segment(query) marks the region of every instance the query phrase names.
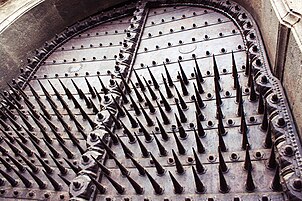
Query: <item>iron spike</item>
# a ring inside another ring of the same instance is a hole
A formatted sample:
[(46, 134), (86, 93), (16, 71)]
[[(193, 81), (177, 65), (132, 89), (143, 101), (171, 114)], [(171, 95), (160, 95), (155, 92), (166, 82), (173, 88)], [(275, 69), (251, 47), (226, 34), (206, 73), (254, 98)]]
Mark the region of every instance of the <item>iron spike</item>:
[(2, 174), (2, 176), (12, 185), (10, 186), (16, 187), (18, 185), (18, 181), (16, 180), (6, 173), (1, 169), (0, 170), (0, 174)]
[(81, 154), (84, 154), (85, 152), (85, 150), (81, 147), (80, 142), (69, 130), (65, 129), (65, 130), (73, 144), (74, 145), (76, 146)]
[(222, 193), (228, 193), (230, 190), (230, 188), (227, 183), (224, 176), (220, 166), (219, 167), (219, 191)]
[(82, 170), (80, 168), (76, 166), (65, 158), (63, 158), (70, 168), (71, 169), (72, 169), (75, 174), (77, 174)]
[(224, 141), (222, 136), (218, 131), (219, 142), (219, 146), (222, 152), (225, 152), (229, 149), (227, 149)]
[(92, 98), (96, 98), (96, 96), (95, 92), (92, 87), (87, 78), (85, 76), (85, 80), (87, 85)]
[(165, 64), (166, 63), (163, 63), (165, 70), (168, 82), (169, 86), (172, 87), (174, 86), (172, 79)]
[(6, 160), (1, 157), (0, 156), (0, 161), (4, 167), (5, 167), (7, 171), (11, 171), (12, 167)]
[(194, 95), (193, 94), (194, 99), (194, 103), (196, 111), (194, 112), (197, 114), (198, 118), (197, 120), (200, 121), (204, 121), (205, 119), (204, 115), (202, 113), (198, 103), (196, 100)]
[(3, 154), (1, 155), (6, 155), (8, 152), (4, 147), (0, 145), (0, 152)]
[(176, 114), (175, 115), (174, 113), (175, 117), (177, 123), (178, 131), (180, 135), (180, 136), (182, 139), (186, 139), (187, 137), (187, 132), (186, 134), (185, 130), (182, 125), (179, 119)]
[(122, 106), (131, 124), (132, 128), (137, 128), (138, 127), (138, 123), (137, 122), (134, 118), (124, 106)]
[(8, 117), (10, 121), (13, 125), (18, 131), (22, 130), (22, 128), (19, 123), (14, 120), (14, 119), (9, 116), (6, 117)]
[[(117, 82), (116, 80), (115, 82), (118, 90), (121, 95), (124, 105), (125, 104), (129, 103), (129, 101), (126, 95), (123, 90), (122, 90), (120, 86)], [(101, 102), (100, 99), (99, 102)]]
[(20, 154), (21, 152), (21, 150), (14, 145), (5, 138), (2, 137), (2, 138), (14, 153), (16, 156)]
[[(19, 85), (18, 86), (17, 84), (13, 86), (18, 90), (19, 94), (22, 94), (23, 97), (27, 99), (29, 99), (29, 98), (26, 94), (25, 92), (24, 94), (24, 92)], [(29, 83), (26, 84), (29, 85)]]
[[(14, 143), (14, 138), (8, 133), (3, 129), (0, 127), (0, 129), (7, 139), (10, 139), (8, 140), (12, 143)], [(9, 127), (14, 128), (12, 126)]]
[(143, 78), (150, 94), (152, 98), (152, 100), (157, 100), (157, 96), (153, 89), (152, 89), (145, 78), (144, 76)]
[(7, 154), (7, 155), (12, 162), (18, 169), (20, 172), (24, 172), (25, 170), (25, 168), (23, 164), (22, 164), (9, 154)]
[(185, 96), (189, 95), (189, 93), (183, 80), (181, 77), (179, 72), (178, 71), (178, 75), (180, 82), (181, 86), (183, 95)]
[(79, 88), (75, 83), (73, 79), (71, 79), (71, 81), (75, 88), (81, 100), (82, 99), (84, 98), (84, 94), (82, 90), (80, 89)]
[(112, 151), (112, 149), (105, 143), (107, 142), (105, 142), (101, 139), (102, 138), (98, 136), (99, 141), (100, 141), (103, 146), (103, 147), (106, 151), (107, 153), (113, 156), (117, 155)]
[(174, 96), (166, 81), (166, 79), (165, 79), (163, 74), (160, 75), (162, 75), (162, 79), (165, 87), (165, 89), (167, 96), (168, 99), (173, 97)]
[(63, 88), (63, 91), (64, 89), (66, 96), (67, 94), (68, 99), (71, 99), (71, 94), (70, 90), (66, 87), (60, 79), (58, 79), (60, 83)]
[(35, 153), (36, 158), (37, 158), (43, 167), (45, 171), (49, 174), (52, 174), (53, 173), (53, 169), (38, 155)]
[(118, 112), (118, 115), (117, 116), (123, 117), (127, 116), (126, 115), (124, 111), (116, 100), (112, 95), (111, 98), (112, 96), (112, 100), (113, 100)]
[(158, 175), (162, 175), (165, 174), (165, 170), (162, 166), (156, 159), (151, 152), (150, 155), (154, 164), (156, 168), (157, 172)]
[(99, 112), (98, 108), (96, 106), (91, 98), (90, 97), (88, 98), (90, 102), (90, 106), (91, 105), (93, 109), (93, 113), (96, 114), (100, 113)]
[[(180, 118), (180, 119), (182, 123), (186, 123), (187, 122), (187, 118), (183, 111), (180, 107), (179, 102), (178, 104), (178, 99), (175, 99), (176, 104), (177, 108)], [(176, 114), (175, 115), (176, 117)]]
[[(196, 95), (197, 94), (203, 94), (204, 92), (204, 90), (201, 84), (201, 82), (198, 76), (197, 75), (196, 78), (197, 88), (196, 87), (194, 82), (193, 82)], [(194, 72), (196, 76), (196, 74), (196, 70), (194, 67)], [(196, 89), (198, 88), (198, 90)]]
[(179, 174), (183, 174), (185, 171), (182, 164), (181, 163), (174, 150), (173, 148), (172, 151), (172, 152), (175, 163), (177, 173)]
[(117, 143), (118, 145), (118, 139), (114, 133), (112, 132), (110, 128), (109, 128), (104, 124), (103, 124), (105, 128), (105, 129), (108, 133), (112, 141), (112, 143), (116, 145)]
[(61, 140), (58, 140), (59, 143), (65, 153), (69, 159), (73, 159), (74, 158), (74, 154), (67, 148)]
[(136, 193), (140, 195), (144, 193), (144, 189), (133, 179), (128, 175), (126, 175), (127, 178), (130, 183), (134, 189)]
[(195, 184), (195, 188), (196, 186), (195, 190), (197, 194), (198, 193), (202, 194), (206, 192), (206, 189), (204, 185), (200, 179), (194, 167), (195, 166), (192, 166), (192, 170), (194, 178)]
[(180, 60), (178, 60), (178, 62), (180, 69), (182, 79), (185, 85), (188, 85), (189, 83), (189, 81), (180, 63)]
[(234, 77), (234, 84), (233, 88), (237, 90), (238, 88), (239, 86), (240, 88), (238, 73), (236, 77)]
[(53, 124), (52, 121), (51, 121), (46, 117), (42, 114), (40, 114), (40, 117), (41, 115), (44, 120), (48, 125), (53, 132), (54, 132), (58, 131), (58, 127)]
[(234, 56), (234, 52), (232, 50), (232, 75), (234, 79), (234, 86), (235, 90), (237, 87), (237, 83), (236, 78), (238, 79), (238, 74), (235, 60)]
[(79, 108), (80, 106), (80, 105), (74, 96), (74, 95), (71, 94), (71, 98), (75, 108)]
[(141, 95), (139, 91), (138, 91), (136, 87), (132, 81), (131, 79), (130, 82), (136, 95), (137, 99), (139, 102), (143, 102), (144, 100)]
[(196, 169), (199, 175), (200, 174), (204, 174), (206, 171), (206, 169), (202, 164), (194, 148), (192, 147), (194, 157), (195, 161)]
[(121, 164), (115, 157), (111, 155), (111, 156), (114, 160), (116, 164), (120, 170), (122, 175), (124, 175), (124, 176), (128, 174), (130, 174), (130, 173), (126, 168), (126, 167)]
[(89, 175), (87, 176), (89, 176), (91, 180), (94, 184), (98, 190), (100, 194), (104, 194), (106, 192), (106, 188), (103, 186), (96, 180)]
[(213, 56), (213, 63), (214, 75), (216, 79), (217, 77), (217, 80), (220, 80), (219, 72), (218, 69), (215, 57), (214, 53)]
[(243, 133), (247, 133), (248, 132), (248, 128), (246, 123), (245, 114), (243, 106), (242, 106), (241, 111), (241, 116), (240, 114), (241, 118), (240, 132)]
[[(61, 175), (58, 174), (58, 175), (62, 180), (62, 182), (63, 180), (65, 184), (69, 187), (71, 183), (70, 181), (65, 178)], [(88, 176), (89, 176), (89, 175), (88, 174)]]
[(53, 107), (57, 108), (57, 106), (53, 100), (52, 100), (51, 96), (45, 88), (40, 81), (39, 79), (38, 82), (43, 92), (46, 97), (47, 101), (52, 105), (53, 105)]
[(160, 90), (159, 91), (161, 98), (161, 102), (162, 102), (164, 106), (166, 111), (169, 112), (172, 110), (171, 107), (166, 99)]
[(206, 134), (200, 121), (200, 117), (198, 116), (197, 112), (195, 112), (196, 116), (196, 120), (198, 135), (200, 137), (205, 137), (206, 135)]
[(180, 94), (176, 86), (174, 86), (178, 96), (178, 101), (179, 99), (182, 110), (184, 110), (188, 109), (188, 107), (186, 103)]
[(117, 134), (117, 138), (118, 138), (121, 145), (126, 158), (129, 156), (127, 155), (133, 156), (133, 152), (128, 148), (118, 135)]
[(120, 123), (118, 119), (116, 118), (114, 114), (112, 114), (110, 110), (106, 110), (109, 112), (110, 116), (113, 120), (115, 129), (121, 129), (122, 128)]
[(157, 122), (161, 135), (163, 140), (167, 141), (169, 138), (168, 134), (167, 133), (162, 125), (157, 117), (156, 118)]
[(91, 128), (94, 129), (97, 125), (98, 124), (94, 122), (82, 108), (80, 106), (79, 110), (80, 108), (80, 112), (83, 117), (84, 120), (85, 118), (88, 122)]
[(62, 190), (62, 186), (51, 176), (46, 172), (43, 170), (42, 169), (43, 172), (46, 176), (56, 191), (58, 191)]
[[(19, 108), (17, 109), (21, 109), (24, 107), (17, 101), (15, 101), (15, 104), (6, 96), (2, 93), (0, 93), (0, 95), (4, 98), (6, 103), (9, 107), (10, 108), (15, 108), (13, 109)], [(12, 96), (11, 97), (12, 99)]]
[(151, 72), (148, 66), (147, 67), (147, 68), (149, 72), (151, 78), (154, 88), (158, 90), (159, 89), (159, 85), (154, 76)]
[(244, 169), (247, 170), (251, 170), (253, 169), (250, 156), (249, 152), (250, 146), (249, 148), (249, 144), (246, 144), (246, 152), (244, 164)]
[(143, 93), (144, 95), (145, 100), (151, 114), (154, 114), (156, 110), (155, 109), (155, 108), (151, 102), (148, 98), (145, 93)]
[(7, 84), (8, 86), (13, 93), (16, 98), (16, 100), (20, 101), (22, 99), (20, 95), (21, 95), (21, 93), (19, 94), (17, 90), (17, 88), (16, 90), (13, 86), (12, 88), (12, 84), (11, 86), (8, 82)]
[(145, 172), (156, 194), (160, 195), (163, 194), (164, 190), (155, 180), (146, 170)]
[(205, 149), (202, 143), (200, 138), (199, 137), (199, 136), (196, 131), (194, 127), (195, 140), (196, 140), (197, 149), (198, 153), (205, 153)]
[(174, 193), (177, 194), (182, 194), (184, 191), (184, 186), (183, 188), (180, 184), (175, 178), (169, 170), (169, 174), (173, 184), (174, 189)]
[(267, 128), (265, 140), (264, 145), (265, 148), (271, 148), (273, 144), (272, 137), (271, 125), (272, 124), (268, 123), (268, 128)]
[(110, 176), (106, 175), (105, 174), (106, 177), (112, 185), (117, 191), (119, 194), (123, 194), (125, 192), (125, 188), (111, 178)]
[(271, 184), (271, 188), (273, 191), (277, 191), (278, 192), (283, 190), (283, 188), (280, 182), (279, 168), (277, 165), (275, 173), (273, 180)]
[(198, 64), (197, 59), (198, 58), (194, 57), (195, 65), (194, 70), (195, 68), (197, 73), (195, 73), (196, 77), (197, 79), (198, 77), (199, 82), (204, 82), (204, 80), (201, 72)]
[(245, 75), (248, 76), (250, 72), (250, 68), (249, 55), (249, 51), (246, 51), (246, 60), (245, 71)]
[(246, 191), (249, 192), (253, 192), (255, 189), (256, 188), (253, 180), (252, 174), (252, 170), (250, 169), (248, 169), (248, 171), (245, 187), (246, 187)]
[(32, 156), (33, 154), (32, 150), (29, 148), (22, 142), (18, 139), (16, 138), (14, 138), (15, 140), (24, 151), (28, 156)]
[(88, 108), (92, 108), (92, 106), (90, 101), (86, 95), (84, 93), (83, 96), (85, 103), (87, 107)]
[(142, 90), (143, 92), (147, 90), (146, 89), (139, 76), (136, 71), (136, 70), (133, 69), (135, 75), (138, 82), (139, 86), (141, 88), (141, 92)]
[(123, 131), (124, 134), (126, 134), (129, 140), (129, 143), (135, 143), (135, 139), (131, 132), (130, 131), (121, 120), (120, 123), (122, 126), (124, 130)]
[(219, 166), (222, 172), (225, 173), (229, 171), (229, 168), (227, 166), (222, 154), (221, 149), (218, 145), (219, 164)]
[(226, 135), (227, 133), (224, 127), (221, 114), (219, 112), (218, 119), (218, 131), (220, 135)]
[(108, 94), (109, 90), (107, 87), (106, 89), (106, 87), (102, 81), (99, 75), (98, 78), (102, 88), (101, 90), (101, 92), (102, 90), (105, 95)]
[(30, 161), (26, 157), (21, 154), (19, 154), (19, 155), (25, 163), (31, 170), (32, 171), (35, 173), (39, 172), (39, 168)]
[(44, 139), (43, 140), (45, 144), (46, 144), (50, 151), (53, 155), (55, 158), (59, 158), (60, 156), (59, 152), (55, 149), (57, 148), (55, 148), (49, 143)]
[(164, 125), (166, 125), (170, 124), (170, 120), (169, 119), (161, 107), (157, 101), (156, 102), (158, 107), (163, 121)]
[(242, 116), (241, 112), (242, 113), (241, 111), (243, 110), (243, 103), (242, 94), (239, 99), (237, 112), (237, 116), (240, 117)]
[(239, 83), (238, 81), (236, 91), (236, 103), (240, 103), (243, 102), (242, 93), (242, 88)]
[(268, 116), (267, 106), (265, 103), (265, 107), (263, 115), (263, 119), (260, 127), (263, 131), (267, 131), (268, 129), (268, 123), (269, 125)]
[(136, 161), (132, 156), (128, 155), (128, 156), (131, 160), (134, 165), (138, 170), (140, 175), (144, 176), (145, 175), (145, 171), (144, 167), (139, 164), (140, 163)]
[(215, 88), (215, 93), (216, 99), (215, 99), (217, 107), (218, 105), (219, 107), (222, 103), (221, 96), (220, 97), (220, 92), (221, 90), (219, 88), (219, 84), (216, 78), (214, 76)]
[(270, 169), (273, 169), (277, 167), (277, 165), (275, 153), (275, 147), (276, 146), (272, 145), (270, 156), (267, 163), (267, 167)]
[(64, 109), (69, 107), (67, 105), (66, 103), (61, 95), (56, 89), (50, 81), (48, 79), (48, 82), (55, 94), (57, 98), (60, 102), (62, 106)]
[(132, 91), (130, 87), (127, 83), (124, 77), (123, 76), (122, 74), (121, 77), (121, 78), (124, 85), (127, 93), (130, 94)]
[(25, 129), (25, 131), (28, 135), (30, 139), (31, 139), (38, 144), (39, 144), (40, 140), (27, 129), (23, 126), (22, 127), (24, 131)]
[(155, 139), (157, 146), (159, 150), (160, 156), (167, 156), (167, 151), (166, 150), (157, 137), (153, 131), (153, 135)]
[(249, 70), (248, 81), (247, 86), (250, 87), (251, 87), (251, 85), (253, 81), (253, 75), (252, 70), (252, 66), (250, 66)]
[[(36, 100), (39, 99), (40, 99), (40, 97), (33, 87), (29, 84), (31, 83), (28, 83), (28, 85), (30, 89), (31, 93), (32, 93)], [(28, 98), (29, 97), (25, 98), (28, 99)]]
[(30, 188), (32, 185), (32, 183), (25, 177), (14, 168), (12, 166), (12, 168), (15, 173), (19, 178), (25, 186), (26, 188)]
[(251, 85), (250, 89), (251, 87), (249, 99), (251, 102), (255, 102), (257, 100), (257, 96), (254, 86), (254, 81), (251, 81)]
[(57, 159), (55, 159), (55, 157), (50, 154), (49, 154), (52, 159), (56, 165), (62, 175), (66, 175), (68, 171), (67, 168), (65, 168), (62, 164), (57, 161)]
[(52, 142), (52, 140), (46, 132), (46, 128), (42, 125), (40, 121), (34, 117), (31, 113), (29, 113), (32, 118), (38, 126), (40, 130), (43, 135), (43, 136), (45, 139), (46, 140), (51, 144)]
[(34, 128), (31, 123), (27, 120), (29, 118), (25, 116), (21, 111), (17, 110), (18, 113), (22, 120), (30, 131), (33, 131), (34, 129)]
[(261, 92), (259, 96), (258, 109), (257, 110), (258, 114), (263, 114), (264, 112), (265, 107), (264, 104), (265, 106), (263, 96), (262, 97)]
[[(0, 123), (1, 125), (4, 129), (6, 131), (10, 130), (9, 125), (8, 127), (8, 123), (7, 125), (0, 117)], [(2, 130), (2, 129), (1, 128), (1, 130)]]
[(184, 147), (180, 141), (178, 137), (175, 132), (175, 130), (173, 130), (173, 134), (177, 145), (179, 155), (180, 154), (181, 155), (185, 155), (186, 153), (186, 151)]
[(140, 107), (143, 114), (147, 123), (147, 127), (148, 126), (150, 127), (154, 125), (154, 123), (143, 107), (142, 107), (140, 103)]
[(152, 136), (150, 134), (143, 125), (138, 119), (137, 117), (136, 119), (139, 125), (140, 129), (144, 136), (145, 137), (145, 141), (149, 143), (150, 142), (153, 140)]
[(0, 102), (2, 107), (5, 111), (5, 113), (10, 120), (16, 120), (17, 119), (16, 115), (15, 115), (1, 102)]
[(111, 171), (104, 165), (100, 162), (93, 156), (91, 154), (91, 156), (94, 160), (100, 169), (101, 169), (102, 173), (106, 174), (107, 175), (111, 175)]
[(131, 106), (134, 110), (136, 115), (138, 116), (142, 113), (141, 112), (138, 106), (133, 99), (132, 96), (129, 96), (131, 101)]
[(140, 149), (142, 153), (142, 156), (146, 158), (148, 158), (150, 154), (149, 153), (149, 152), (145, 146), (141, 141), (139, 137), (138, 137), (136, 133), (134, 133), (139, 145)]
[(195, 93), (195, 97), (197, 101), (199, 106), (201, 107), (199, 108), (204, 108), (205, 106), (205, 105), (200, 94), (197, 89), (195, 83), (193, 83)]

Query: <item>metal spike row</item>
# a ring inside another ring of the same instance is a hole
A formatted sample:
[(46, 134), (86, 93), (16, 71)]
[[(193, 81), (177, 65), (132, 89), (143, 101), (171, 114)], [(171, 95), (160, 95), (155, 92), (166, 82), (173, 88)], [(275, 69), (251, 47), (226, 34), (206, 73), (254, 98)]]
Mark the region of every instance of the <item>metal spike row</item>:
[(158, 107), (163, 121), (164, 125), (166, 125), (170, 124), (170, 120), (169, 119), (161, 107), (157, 101), (156, 102)]
[(56, 191), (58, 191), (62, 190), (62, 188), (61, 184), (60, 184), (51, 176), (46, 172), (43, 170), (42, 169), (43, 172), (46, 176)]
[[(123, 90), (122, 90), (120, 86), (117, 82), (116, 80), (115, 82), (118, 90), (121, 95), (124, 105), (125, 104), (129, 103), (129, 101), (126, 95)], [(99, 102), (101, 102), (100, 99)]]
[(147, 67), (148, 71), (150, 75), (154, 88), (158, 90), (159, 89), (159, 85), (156, 79), (152, 73), (148, 66)]
[(122, 125), (123, 129), (123, 133), (126, 134), (129, 140), (129, 143), (135, 143), (135, 139), (131, 132), (130, 131), (121, 120), (120, 123)]
[(153, 188), (155, 193), (159, 195), (163, 194), (164, 190), (156, 181), (145, 169), (145, 172)]
[(133, 152), (128, 148), (118, 135), (117, 136), (118, 140), (119, 139), (120, 144), (122, 147), (124, 154), (127, 159), (128, 155), (133, 156)]
[(28, 156), (32, 156), (33, 154), (32, 150), (25, 145), (26, 144), (22, 142), (18, 139), (14, 137), (15, 140), (22, 149), (27, 155)]
[(176, 90), (179, 102), (181, 106), (182, 110), (184, 110), (188, 109), (188, 107), (186, 103), (180, 94), (176, 86), (174, 86), (175, 90)]
[(205, 149), (202, 143), (200, 138), (199, 137), (198, 133), (197, 133), (195, 128), (194, 127), (194, 132), (196, 144), (198, 153), (205, 153)]
[(161, 123), (157, 117), (156, 118), (159, 130), (161, 134), (163, 140), (165, 141), (169, 140), (169, 137), (167, 133)]
[(161, 102), (162, 102), (164, 106), (166, 111), (169, 112), (172, 110), (170, 105), (160, 90), (159, 89), (159, 93), (161, 98)]
[(128, 96), (130, 97), (131, 105), (131, 106), (134, 110), (136, 115), (138, 116), (142, 113), (141, 112), (138, 106), (133, 99), (132, 96)]
[(107, 88), (106, 87), (102, 81), (99, 75), (98, 78), (102, 88), (101, 90), (105, 95), (109, 93), (109, 89)]
[(219, 165), (219, 191), (222, 193), (228, 193), (230, 190), (230, 188), (226, 181), (226, 180), (220, 167)]
[(179, 72), (178, 71), (178, 75), (181, 86), (182, 92), (184, 96), (190, 95), (189, 94), (189, 93), (187, 89), (186, 85), (183, 80), (182, 77), (181, 77)]
[(180, 155), (185, 155), (186, 153), (186, 151), (183, 145), (180, 141), (178, 137), (175, 132), (175, 130), (173, 130), (173, 135), (177, 146), (178, 152)]
[(99, 193), (104, 194), (106, 192), (106, 188), (93, 178), (89, 175), (88, 175), (91, 180), (96, 187), (98, 189)]
[(183, 174), (185, 172), (184, 168), (176, 154), (173, 148), (172, 151), (172, 152), (175, 163), (177, 173), (179, 174)]
[(80, 168), (76, 166), (68, 160), (65, 158), (63, 158), (70, 168), (72, 170), (73, 170), (74, 173), (77, 174), (82, 170)]
[(167, 151), (157, 137), (153, 131), (153, 135), (155, 139), (157, 146), (159, 150), (160, 156), (167, 156), (168, 151), (167, 153)]
[(143, 92), (144, 96), (146, 103), (145, 103), (148, 107), (151, 114), (154, 114), (156, 110), (152, 103), (151, 102), (148, 98), (145, 93), (144, 94)]
[(206, 134), (200, 121), (200, 117), (198, 116), (197, 112), (195, 112), (196, 116), (196, 120), (198, 135), (200, 137), (205, 137), (206, 135)]
[(52, 159), (59, 170), (61, 174), (62, 175), (66, 175), (68, 171), (68, 169), (63, 166), (55, 157), (50, 154), (49, 154)]
[(177, 123), (178, 131), (180, 135), (180, 136), (182, 139), (186, 139), (187, 137), (187, 133), (186, 133), (184, 128), (181, 123), (177, 115), (175, 114), (174, 113), (175, 117)]
[(104, 165), (93, 156), (91, 154), (91, 156), (94, 160), (100, 169), (101, 169), (102, 173), (106, 174), (107, 175), (111, 175), (111, 171)]
[(136, 121), (125, 107), (123, 105), (123, 108), (131, 124), (132, 129), (133, 128), (137, 128), (138, 126), (137, 122)]
[(196, 193), (202, 194), (206, 192), (206, 189), (204, 185), (197, 174), (196, 170), (195, 170), (194, 166), (192, 166), (192, 170), (194, 178), (195, 184), (195, 189)]
[(165, 174), (165, 169), (163, 167), (156, 159), (151, 152), (150, 154), (152, 161), (153, 165), (154, 164), (157, 171), (158, 176), (159, 175), (161, 175)]
[(87, 78), (88, 77), (84, 77), (88, 88), (92, 98), (96, 98), (96, 96), (95, 92), (92, 87)]
[(197, 169), (198, 174), (204, 174), (206, 171), (206, 169), (202, 164), (199, 158), (198, 157), (198, 156), (194, 148), (192, 147), (194, 157), (195, 161), (196, 171)]
[(3, 177), (10, 183), (12, 187), (16, 187), (18, 185), (18, 181), (13, 178), (8, 174), (1, 169), (0, 170), (0, 175), (1, 173)]
[(134, 133), (139, 145), (141, 152), (143, 157), (148, 158), (150, 154), (146, 147), (145, 146), (141, 141), (139, 137), (138, 137), (136, 133)]
[(145, 138), (145, 141), (148, 143), (150, 143), (153, 139), (149, 132), (147, 130), (143, 125), (138, 119), (137, 117), (136, 119), (139, 125), (140, 129), (143, 134)]
[(244, 169), (247, 170), (251, 170), (253, 169), (250, 156), (249, 151), (250, 147), (249, 144), (246, 144), (246, 151), (244, 165)]
[[(178, 112), (180, 119), (180, 120), (182, 123), (186, 123), (187, 122), (187, 118), (185, 114), (181, 108), (180, 107), (179, 102), (178, 104), (178, 99), (175, 99), (176, 104)], [(175, 115), (176, 117), (176, 114)]]
[(140, 88), (142, 92), (146, 91), (146, 89), (139, 76), (136, 71), (136, 70), (133, 69), (133, 71), (134, 73)]
[(181, 74), (181, 77), (185, 85), (188, 85), (189, 83), (189, 81), (180, 63), (180, 60), (178, 60), (178, 62)]

